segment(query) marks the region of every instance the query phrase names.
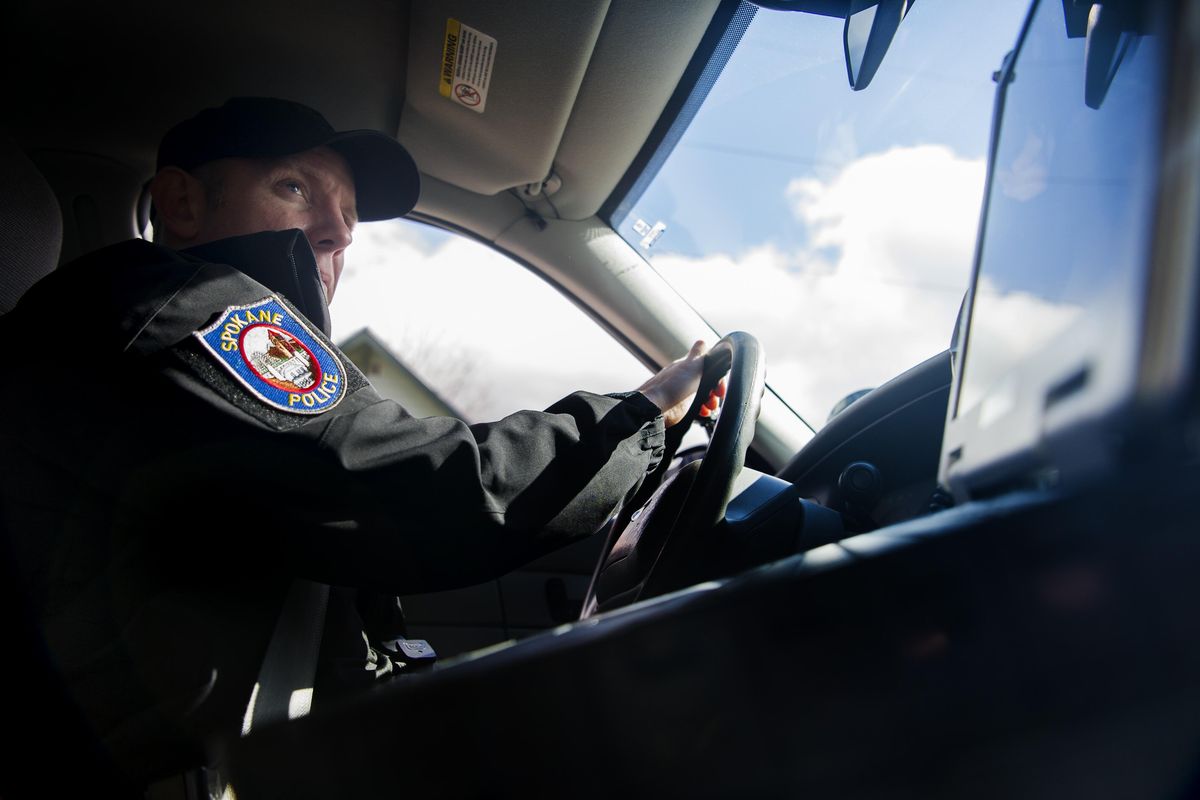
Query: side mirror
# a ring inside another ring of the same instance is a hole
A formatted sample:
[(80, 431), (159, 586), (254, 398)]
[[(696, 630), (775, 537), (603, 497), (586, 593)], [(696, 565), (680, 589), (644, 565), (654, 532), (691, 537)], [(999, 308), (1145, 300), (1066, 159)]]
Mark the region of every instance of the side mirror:
[(915, 0), (851, 0), (846, 18), (843, 37), (846, 64), (850, 86), (857, 92), (867, 87), (878, 69), (894, 37), (901, 20), (905, 17)]

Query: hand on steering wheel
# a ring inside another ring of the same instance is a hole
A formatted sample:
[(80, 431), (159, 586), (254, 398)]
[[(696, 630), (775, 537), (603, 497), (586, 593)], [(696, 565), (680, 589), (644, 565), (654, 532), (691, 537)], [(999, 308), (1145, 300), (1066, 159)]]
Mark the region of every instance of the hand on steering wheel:
[[(681, 423), (668, 432), (669, 443), (665, 459), (670, 459), (691, 422), (700, 414), (700, 409), (711, 404), (714, 392), (723, 391), (725, 397), (704, 458), (667, 477), (642, 508), (633, 513), (624, 529), (609, 537), (614, 544), (601, 558), (584, 601), (582, 617), (631, 603), (637, 600), (681, 588), (712, 576), (717, 524), (723, 520), (730, 495), (753, 436), (765, 382), (765, 365), (757, 339), (744, 332), (733, 332), (722, 339), (705, 355), (705, 367), (695, 399)], [(723, 387), (720, 380), (728, 371), (728, 381)]]
[(699, 415), (705, 417), (716, 411), (725, 392), (725, 385), (723, 379), (704, 396), (698, 391), (706, 361), (705, 356), (709, 349), (703, 340), (697, 340), (685, 356), (667, 365), (641, 385), (638, 390), (661, 410), (665, 425), (668, 429), (683, 421), (696, 402), (692, 397), (706, 397), (705, 402), (699, 406)]

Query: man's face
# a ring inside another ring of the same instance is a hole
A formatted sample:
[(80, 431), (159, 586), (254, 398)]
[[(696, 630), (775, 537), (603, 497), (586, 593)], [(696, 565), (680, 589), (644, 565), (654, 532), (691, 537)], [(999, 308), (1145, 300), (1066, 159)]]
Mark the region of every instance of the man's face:
[(314, 252), (327, 300), (331, 301), (343, 268), (344, 253), (352, 240), (352, 232), (357, 220), (353, 176), (344, 158), (328, 147), (318, 148), (273, 160), (223, 159), (220, 165), (218, 190), (220, 197), (204, 213), (198, 238), (202, 242), (258, 232), (297, 229), (304, 232)]

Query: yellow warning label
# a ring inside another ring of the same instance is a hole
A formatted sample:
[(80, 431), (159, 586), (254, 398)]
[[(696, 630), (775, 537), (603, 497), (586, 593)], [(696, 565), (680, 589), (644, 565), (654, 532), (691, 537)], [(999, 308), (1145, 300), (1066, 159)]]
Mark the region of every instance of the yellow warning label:
[(444, 96), (450, 99), (452, 92), (455, 62), (457, 55), (458, 47), (461, 36), (461, 26), (458, 20), (451, 18), (447, 21), (439, 85), (439, 92)]
[(450, 17), (447, 21), (439, 81), (439, 93), (453, 102), (482, 114), (486, 106), (497, 48), (497, 40)]

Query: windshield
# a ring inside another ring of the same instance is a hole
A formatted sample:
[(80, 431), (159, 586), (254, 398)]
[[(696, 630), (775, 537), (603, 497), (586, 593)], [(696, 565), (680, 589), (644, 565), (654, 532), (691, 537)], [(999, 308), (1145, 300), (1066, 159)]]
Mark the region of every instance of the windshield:
[(970, 274), (984, 180), (994, 89), (992, 77), (1016, 39), (1028, 3), (1016, 0), (925, 0), (912, 6), (870, 86), (856, 93), (849, 88), (842, 46), (843, 20), (804, 13), (758, 10), (692, 121), (641, 196), (625, 198), (611, 223), (718, 331), (749, 330), (765, 347), (770, 385), (816, 429), (825, 423), (835, 407), (947, 348)]

